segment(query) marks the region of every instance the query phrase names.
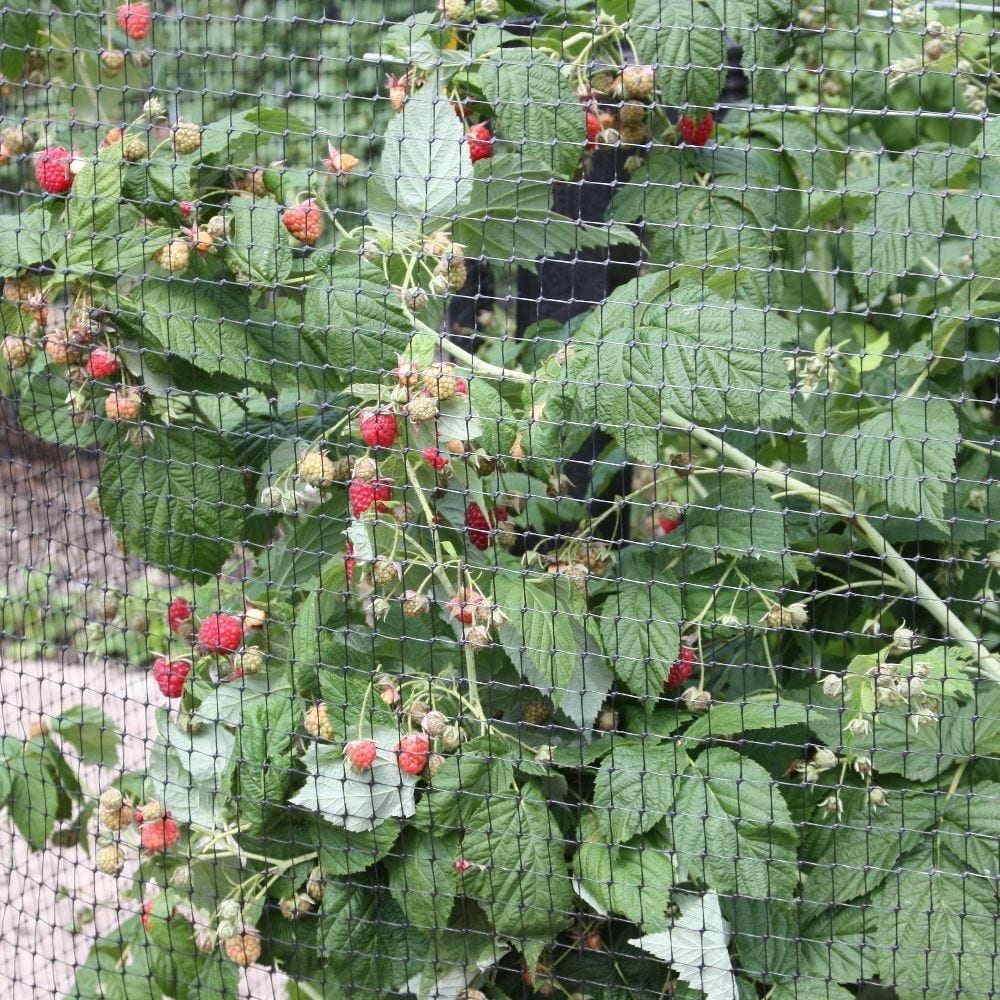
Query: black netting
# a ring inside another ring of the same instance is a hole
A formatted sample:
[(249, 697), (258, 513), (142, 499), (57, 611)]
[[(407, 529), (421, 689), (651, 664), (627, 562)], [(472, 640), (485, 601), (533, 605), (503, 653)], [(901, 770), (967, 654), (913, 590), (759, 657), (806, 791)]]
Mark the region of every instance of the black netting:
[(224, 1000), (229, 997), (627, 1000), (928, 1000), (996, 994), (1000, 814), (1000, 501), (994, 488), (1000, 347), (1000, 104), (992, 4), (896, 2), (890, 7), (752, 0), (538, 0), (129, 2), (12, 0), (0, 6), (0, 415), (0, 708), (0, 995), (26, 997)]

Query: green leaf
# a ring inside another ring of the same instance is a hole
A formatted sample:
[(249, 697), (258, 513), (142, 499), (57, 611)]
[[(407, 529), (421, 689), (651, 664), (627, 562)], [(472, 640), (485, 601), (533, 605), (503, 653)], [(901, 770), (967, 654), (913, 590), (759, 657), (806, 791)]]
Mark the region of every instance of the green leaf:
[(501, 52), (484, 61), (480, 67), (480, 81), (487, 100), (494, 106), (498, 138), (514, 143), (532, 160), (549, 166), (556, 175), (570, 178), (576, 172), (586, 139), (585, 115), (569, 77), (564, 77), (548, 55), (525, 48), (504, 47)]
[(826, 814), (804, 826), (802, 849), (805, 886), (804, 897), (812, 901), (846, 903), (875, 890), (892, 872), (901, 856), (916, 846), (924, 830), (934, 821), (932, 813), (923, 814), (917, 807), (916, 796), (905, 796), (897, 791), (890, 794), (886, 805), (875, 811), (869, 808), (863, 793), (842, 794), (843, 813), (839, 820)]
[(877, 502), (884, 503), (890, 513), (911, 513), (937, 520), (943, 518), (945, 501), (955, 472), (955, 453), (960, 434), (954, 406), (946, 399), (922, 399), (903, 396), (883, 407), (867, 410), (856, 426), (832, 437), (828, 445), (833, 462), (838, 470), (851, 478)]
[(447, 926), (456, 897), (456, 876), (455, 861), (459, 858), (458, 837), (436, 830), (410, 828), (405, 831), (399, 845), (397, 858), (388, 865), (389, 884), (392, 895), (410, 925), (429, 931)]
[(657, 274), (622, 287), (584, 322), (574, 336), (574, 342), (587, 348), (590, 366), (581, 376), (582, 394), (603, 425), (637, 461), (655, 463), (662, 410), (668, 408), (701, 424), (724, 424), (733, 421), (756, 426), (769, 419), (788, 418), (791, 408), (788, 378), (779, 353), (773, 350), (776, 338), (763, 324), (713, 302), (690, 305), (654, 301), (663, 295), (664, 275)]
[(447, 758), (418, 802), (413, 820), (414, 824), (443, 831), (460, 830), (492, 797), (508, 793), (513, 783), (513, 770), (510, 763), (499, 755), (484, 755), (464, 750)]
[(656, 84), (660, 103), (680, 108), (691, 106), (706, 108), (714, 105), (721, 89), (726, 65), (725, 32), (714, 10), (696, 0), (636, 0), (631, 11), (629, 36), (643, 62), (654, 66), (656, 70)]
[(466, 828), (461, 845), (462, 856), (471, 865), (460, 879), (467, 895), (483, 907), (497, 934), (515, 937), (553, 934), (569, 923), (572, 915), (572, 889), (563, 854), (563, 842), (541, 795), (531, 787), (487, 798)]
[(641, 697), (659, 697), (672, 665), (678, 655), (680, 642), (679, 624), (683, 615), (675, 597), (677, 584), (660, 579), (649, 584), (625, 582), (602, 604), (600, 627), (605, 649), (614, 664), (616, 674), (631, 692)]
[(707, 713), (692, 723), (682, 734), (681, 740), (701, 741), (707, 738), (719, 739), (752, 730), (776, 730), (793, 726), (808, 725), (810, 716), (807, 707), (793, 702), (764, 702), (714, 703)]
[(272, 380), (270, 359), (251, 334), (248, 288), (228, 282), (181, 278), (166, 280), (148, 280), (143, 283), (140, 301), (142, 310), (141, 322), (162, 348), (206, 372), (227, 374), (258, 385), (269, 385)]
[(49, 745), (41, 747), (34, 743), (26, 743), (19, 762), (11, 762), (11, 794), (9, 804), (12, 818), (17, 829), (28, 842), (33, 851), (43, 850), (58, 818), (60, 802), (59, 790), (52, 755), (57, 752)]
[(430, 84), (423, 87), (408, 99), (402, 111), (391, 119), (386, 130), (382, 160), (382, 178), (386, 189), (395, 199), (399, 207), (416, 219), (459, 215), (470, 194), (473, 173), (472, 164), (464, 139), (464, 131), (450, 100), (440, 95), (437, 87)]
[(996, 937), (998, 902), (994, 881), (932, 868), (926, 871), (907, 866), (881, 889), (877, 902), (880, 915), (874, 935), (880, 978), (902, 1000), (925, 1000), (929, 997), (991, 995), (1000, 976)]
[(455, 240), (465, 246), (467, 257), (485, 256), (497, 262), (510, 261), (533, 270), (538, 258), (572, 254), (589, 247), (606, 247), (611, 244), (637, 244), (637, 238), (631, 230), (621, 225), (603, 226), (582, 224), (552, 210), (552, 171), (515, 154), (497, 149), (474, 182), (468, 209), (454, 223)]
[(598, 817), (589, 811), (581, 821), (581, 845), (574, 860), (574, 871), (581, 881), (581, 896), (592, 905), (597, 904), (598, 912), (618, 914), (636, 923), (654, 925), (661, 920), (670, 900), (670, 890), (674, 880), (674, 871), (668, 845), (655, 835), (639, 838), (617, 847), (609, 845), (605, 840)]
[[(135, 995), (127, 989), (127, 977), (121, 966), (122, 955), (127, 945), (124, 935), (100, 938), (93, 945), (84, 963), (79, 967), (73, 983), (64, 995), (64, 1000), (124, 1000)], [(139, 917), (134, 918), (137, 924)]]
[(542, 577), (512, 578), (496, 577), (497, 603), (507, 620), (499, 629), (500, 638), (513, 664), (535, 687), (550, 694), (558, 708), (566, 697), (579, 696), (572, 684), (588, 651), (585, 647), (585, 633), (573, 616), (574, 603), (567, 581), (548, 574)]
[(265, 815), (265, 806), (283, 807), (290, 773), (294, 717), (292, 703), (287, 697), (273, 696), (255, 704), (244, 713), (241, 725), (237, 732), (237, 746), (234, 754), (236, 783), (235, 787), (241, 818), (251, 824), (260, 824)]
[(770, 994), (771, 1000), (852, 1000), (854, 994), (844, 987), (828, 981), (796, 976), (792, 981), (780, 983), (774, 987)]
[(986, 731), (980, 738), (977, 706), (973, 703), (964, 705), (952, 698), (946, 698), (938, 708), (940, 717), (935, 723), (914, 728), (914, 715), (905, 704), (880, 710), (874, 721), (871, 757), (874, 769), (880, 773), (903, 775), (909, 781), (927, 781), (976, 754), (987, 754), (991, 752)]
[(891, 176), (881, 183), (864, 216), (859, 222), (852, 235), (854, 281), (859, 293), (873, 303), (897, 286), (899, 280), (909, 274), (933, 274), (936, 267), (937, 247), (944, 231), (945, 202), (940, 193), (912, 187), (911, 163), (900, 165), (896, 176)]
[(318, 693), (323, 667), (329, 667), (339, 662), (335, 657), (335, 643), (333, 631), (322, 626), (322, 591), (314, 590), (307, 594), (296, 608), (294, 621), (291, 626), (289, 656), (295, 681), (295, 689), (298, 694), (307, 697), (313, 697)]
[(11, 275), (47, 260), (64, 245), (64, 235), (58, 231), (61, 221), (59, 212), (50, 205), (40, 205), (15, 214), (0, 216), (0, 275)]
[(120, 740), (115, 724), (101, 709), (90, 705), (80, 704), (61, 713), (50, 721), (50, 729), (79, 751), (85, 764), (101, 764), (111, 767), (118, 763), (118, 751)]
[(762, 561), (780, 563), (789, 580), (796, 579), (794, 563), (788, 555), (789, 547), (785, 534), (786, 520), (781, 508), (772, 498), (767, 488), (751, 479), (730, 478), (688, 509), (685, 523), (688, 544), (692, 550), (702, 549), (707, 557), (747, 557), (751, 562)]
[[(725, 23), (727, 32), (741, 47), (744, 72), (750, 84), (750, 100), (759, 104), (771, 103), (782, 84), (781, 59), (788, 47), (791, 22), (788, 4), (778, 0), (717, 0), (713, 5), (721, 21)], [(812, 157), (819, 160), (825, 157)]]
[(156, 426), (151, 441), (126, 446), (108, 455), (101, 473), (100, 506), (129, 553), (170, 572), (198, 578), (217, 572), (244, 534), (245, 487), (237, 459), (220, 435), (204, 429)]
[(378, 377), (396, 366), (398, 354), (406, 350), (412, 334), (412, 326), (381, 271), (361, 257), (339, 261), (329, 274), (323, 275), (307, 288), (303, 309), (303, 337), (309, 340), (317, 354), (335, 370), (328, 372), (332, 384), (343, 385)]
[(703, 879), (720, 892), (759, 898), (791, 899), (797, 883), (796, 857), (797, 835), (788, 808), (774, 780), (759, 764), (728, 749), (714, 748), (703, 753), (675, 782), (676, 812), (673, 827), (675, 848), (694, 876)]
[(859, 907), (828, 907), (806, 903), (796, 905), (798, 916), (796, 971), (836, 982), (853, 983), (870, 976), (870, 960), (865, 952), (870, 932), (866, 910)]
[(301, 842), (304, 846), (318, 844), (320, 865), (326, 877), (346, 876), (362, 872), (390, 853), (399, 835), (399, 829), (386, 825), (364, 832), (352, 832), (325, 822), (318, 816), (306, 823), (302, 822), (300, 814), (295, 815), (296, 828), (301, 830)]
[(372, 735), (378, 746), (377, 756), (370, 769), (361, 773), (349, 765), (340, 750), (322, 749), (315, 743), (306, 754), (303, 762), (308, 774), (306, 784), (290, 799), (291, 803), (310, 811), (319, 811), (328, 822), (352, 832), (363, 832), (372, 829), (390, 818), (411, 816), (415, 808), (415, 777), (400, 770), (393, 748), (399, 739), (399, 734), (387, 729), (376, 729)]
[(66, 215), (66, 227), (70, 233), (68, 253), (69, 258), (85, 259), (91, 255), (94, 237), (105, 236), (121, 210), (120, 203), (123, 176), (120, 147), (114, 143), (100, 152), (96, 159), (87, 160), (73, 182)]
[(594, 783), (593, 802), (599, 818), (602, 835), (612, 844), (620, 844), (653, 827), (670, 812), (674, 802), (674, 776), (684, 771), (691, 762), (672, 742), (655, 744), (650, 742), (641, 744), (620, 743), (602, 763)]
[(1000, 843), (1000, 782), (976, 780), (973, 790), (949, 795), (945, 800), (938, 829), (940, 844), (971, 870), (994, 878), (1000, 871), (1000, 853), (997, 848)]
[(264, 285), (272, 285), (287, 278), (293, 266), (294, 258), (285, 227), (281, 224), (279, 207), (273, 199), (249, 200), (237, 198), (229, 202), (228, 211), (231, 218), (230, 234), (226, 249), (226, 256), (230, 264), (249, 275), (252, 282)]
[[(8, 0), (0, 11), (0, 36), (4, 41), (0, 54), (0, 71), (6, 81), (17, 81), (22, 77), (29, 49), (36, 45), (37, 17), (37, 8), (26, 0)], [(77, 44), (84, 44), (78, 40)]]
[(110, 439), (108, 423), (90, 419), (79, 423), (74, 419), (74, 413), (65, 403), (71, 389), (70, 381), (56, 369), (47, 368), (41, 371), (27, 373), (18, 380), (19, 400), (18, 415), (24, 430), (54, 444), (66, 447), (93, 448)]
[(402, 983), (405, 976), (404, 961), (408, 956), (408, 930), (402, 913), (387, 893), (380, 892), (355, 879), (349, 884), (331, 880), (326, 885), (321, 910), (319, 936), (321, 941), (324, 976), (330, 984), (349, 984), (349, 992), (380, 996), (391, 996)]

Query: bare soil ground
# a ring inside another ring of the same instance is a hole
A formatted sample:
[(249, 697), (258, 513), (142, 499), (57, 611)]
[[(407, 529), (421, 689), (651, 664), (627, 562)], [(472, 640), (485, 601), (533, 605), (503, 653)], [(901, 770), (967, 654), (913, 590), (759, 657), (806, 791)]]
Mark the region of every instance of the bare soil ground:
[[(5, 812), (0, 818), (0, 996), (21, 1000), (61, 997), (71, 984), (95, 937), (138, 908), (137, 901), (118, 896), (118, 880), (98, 873), (83, 848), (53, 848), (35, 854), (13, 829)], [(50, 593), (112, 586), (123, 589), (143, 569), (116, 550), (113, 537), (98, 515), (86, 509), (84, 501), (96, 482), (96, 459), (40, 445), (18, 432), (9, 407), (0, 400), (0, 588), (13, 585), (26, 568), (48, 569)], [(124, 736), (124, 767), (142, 767), (153, 720), (152, 706), (160, 700), (149, 687), (147, 671), (140, 666), (87, 657), (53, 646), (47, 659), (14, 659), (0, 642), (0, 731), (22, 738), (33, 721), (83, 700), (103, 708)], [(243, 980), (243, 995), (258, 1000), (285, 995), (282, 976), (255, 969)], [(102, 777), (96, 768), (80, 768), (85, 787), (100, 789)]]

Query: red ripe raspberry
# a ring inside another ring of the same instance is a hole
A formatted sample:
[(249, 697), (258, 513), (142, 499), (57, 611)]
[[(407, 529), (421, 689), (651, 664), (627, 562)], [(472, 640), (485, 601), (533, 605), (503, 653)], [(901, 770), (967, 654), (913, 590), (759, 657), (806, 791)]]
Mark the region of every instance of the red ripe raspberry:
[(489, 547), (491, 539), (491, 526), (486, 516), (477, 503), (469, 503), (466, 508), (465, 519), (465, 524), (470, 542), (480, 550), (485, 550)]
[(395, 748), (400, 769), (406, 773), (413, 775), (419, 774), (425, 767), (429, 749), (429, 740), (424, 734), (413, 733), (406, 736), (399, 742)]
[(346, 544), (345, 566), (346, 580), (349, 587), (352, 583), (353, 575), (356, 560), (353, 555), (354, 549), (353, 543), (349, 541)]
[(364, 409), (359, 415), (358, 423), (361, 436), (366, 445), (374, 448), (391, 447), (395, 441), (397, 432), (397, 423), (395, 414), (387, 410)]
[(371, 507), (375, 500), (375, 485), (372, 483), (353, 480), (348, 487), (348, 496), (351, 513), (355, 518), (360, 517)]
[(699, 122), (694, 134), (693, 143), (700, 146), (705, 144), (711, 136), (714, 126), (714, 119), (712, 113), (706, 113)]
[(487, 123), (480, 123), (467, 130), (466, 137), (471, 161), (475, 163), (490, 156), (492, 151), (492, 135)]
[(179, 209), (181, 213), (185, 218), (189, 218), (191, 214), (192, 208), (191, 203), (187, 201), (181, 201), (179, 204)]
[(232, 615), (224, 613), (213, 613), (205, 618), (202, 622), (197, 637), (198, 644), (208, 652), (223, 652), (230, 653), (236, 651), (242, 643), (243, 635), (242, 626), (240, 620)]
[(140, 40), (145, 38), (149, 32), (151, 20), (151, 14), (148, 4), (141, 3), (122, 3), (117, 9), (117, 21), (128, 37), (134, 40)]
[(92, 377), (97, 378), (109, 377), (117, 372), (119, 368), (119, 363), (115, 355), (105, 347), (97, 346), (91, 352), (85, 366), (86, 373)]
[(658, 516), (658, 523), (661, 530), (664, 534), (672, 533), (682, 522), (682, 518), (672, 518), (660, 513)]
[(376, 511), (383, 512), (389, 510), (383, 501), (391, 499), (391, 488), (387, 482), (382, 481), (374, 484), (374, 498), (376, 502)]
[(466, 380), (459, 376), (455, 376), (455, 393), (462, 395), (466, 395), (468, 392), (468, 386)]
[(436, 448), (432, 446), (429, 446), (422, 451), (422, 457), (437, 470), (442, 469), (448, 465), (449, 459), (445, 456)]
[(177, 843), (179, 839), (179, 828), (168, 812), (163, 818), (143, 824), (140, 831), (141, 844), (147, 851), (156, 852), (164, 852)]
[(42, 189), (48, 193), (57, 194), (66, 192), (72, 184), (73, 176), (70, 171), (70, 163), (73, 155), (66, 148), (59, 146), (50, 146), (43, 150), (35, 160), (35, 176)]
[(185, 659), (171, 660), (166, 657), (159, 657), (154, 661), (152, 669), (153, 675), (163, 695), (168, 698), (178, 698), (182, 693), (186, 678), (191, 668), (191, 663)]
[(186, 599), (179, 597), (171, 601), (167, 610), (167, 620), (170, 631), (175, 634), (179, 634), (184, 623), (189, 621), (192, 613), (190, 604)]
[(600, 131), (600, 122), (597, 116), (591, 112), (586, 112), (586, 129), (587, 141), (585, 145), (585, 150), (590, 151), (595, 148), (597, 137)]
[(665, 683), (665, 687), (670, 689), (679, 687), (692, 674), (695, 658), (694, 649), (686, 646), (682, 646), (676, 659), (671, 668)]
[(290, 234), (302, 243), (310, 245), (315, 244), (321, 236), (323, 229), (323, 220), (322, 213), (314, 199), (308, 199), (289, 208), (282, 214), (282, 222)]
[(693, 118), (689, 116), (682, 116), (678, 122), (678, 131), (681, 137), (686, 143), (696, 146), (703, 146), (711, 136), (714, 125), (714, 118), (710, 112), (704, 115), (696, 124)]
[(145, 900), (142, 906), (141, 923), (144, 930), (148, 933), (149, 929), (149, 919), (152, 907), (152, 900)]
[(369, 769), (376, 757), (377, 747), (374, 741), (370, 739), (360, 739), (348, 743), (345, 748), (345, 755), (352, 766), (359, 771), (363, 771)]

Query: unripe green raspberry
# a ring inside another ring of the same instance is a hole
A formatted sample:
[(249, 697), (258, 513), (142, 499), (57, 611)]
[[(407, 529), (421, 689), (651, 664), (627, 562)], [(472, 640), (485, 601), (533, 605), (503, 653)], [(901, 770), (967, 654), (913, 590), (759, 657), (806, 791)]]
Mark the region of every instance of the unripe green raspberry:
[(265, 656), (262, 650), (256, 646), (251, 646), (241, 653), (237, 653), (233, 658), (234, 672), (240, 672), (244, 676), (251, 676), (260, 673), (265, 665)]
[(125, 803), (121, 793), (115, 789), (108, 789), (100, 796), (98, 815), (100, 825), (109, 830), (117, 832), (130, 824), (133, 817), (133, 809)]
[(327, 740), (332, 740), (334, 735), (330, 721), (327, 707), (324, 703), (319, 702), (309, 708), (306, 712), (303, 719), (303, 728), (311, 737)]
[(353, 469), (353, 479), (363, 482), (371, 482), (375, 480), (378, 474), (377, 463), (369, 456), (361, 456), (355, 463)]
[(418, 617), (427, 613), (430, 606), (430, 601), (428, 597), (425, 593), (414, 591), (406, 591), (402, 605), (402, 614), (406, 617)]
[(421, 395), (412, 399), (407, 406), (407, 413), (412, 422), (416, 424), (425, 423), (436, 419), (439, 409), (437, 398), (427, 395)]
[(425, 392), (442, 402), (454, 397), (457, 390), (457, 384), (454, 366), (446, 363), (442, 363), (429, 366), (422, 371), (422, 381)]
[(225, 939), (224, 944), (224, 950), (229, 959), (238, 965), (245, 966), (254, 964), (260, 958), (261, 948), (259, 934), (255, 931), (244, 931), (244, 933), (234, 935)]
[(184, 239), (176, 238), (171, 240), (155, 254), (154, 259), (165, 271), (172, 272), (182, 270), (187, 267), (190, 259), (190, 244)]
[(123, 151), (123, 158), (129, 162), (137, 162), (143, 160), (147, 155), (147, 145), (145, 141), (139, 138), (134, 138), (125, 144)]
[(190, 123), (178, 121), (173, 130), (173, 142), (175, 150), (181, 154), (187, 154), (196, 151), (201, 145), (201, 132), (197, 125)]
[(125, 862), (125, 854), (117, 844), (111, 843), (100, 847), (95, 854), (95, 863), (98, 871), (107, 875), (116, 876), (120, 874), (124, 868)]
[(309, 485), (319, 488), (333, 484), (336, 480), (336, 471), (334, 463), (328, 456), (318, 451), (313, 451), (305, 454), (300, 458), (297, 469), (298, 476)]
[(373, 575), (376, 582), (383, 586), (387, 586), (397, 582), (401, 579), (401, 568), (400, 564), (383, 556), (376, 557), (373, 569)]
[(447, 275), (449, 287), (452, 291), (460, 291), (464, 286), (467, 279), (467, 269), (464, 260), (459, 257), (453, 256), (448, 265)]
[(142, 823), (154, 822), (161, 819), (165, 816), (165, 809), (161, 801), (155, 800), (152, 800), (140, 806), (139, 811)]
[(552, 713), (551, 705), (547, 701), (540, 699), (532, 699), (525, 703), (522, 714), (523, 720), (527, 723), (533, 725), (545, 725), (550, 721)]
[(12, 369), (22, 369), (29, 363), (34, 352), (31, 344), (24, 338), (14, 335), (7, 335), (3, 340), (1, 350), (6, 365)]
[(101, 55), (101, 62), (104, 69), (110, 74), (115, 75), (121, 71), (125, 63), (125, 54), (118, 50), (105, 50)]
[(652, 92), (654, 84), (654, 71), (652, 66), (646, 65), (631, 65), (622, 70), (622, 85), (625, 99), (645, 101)]

